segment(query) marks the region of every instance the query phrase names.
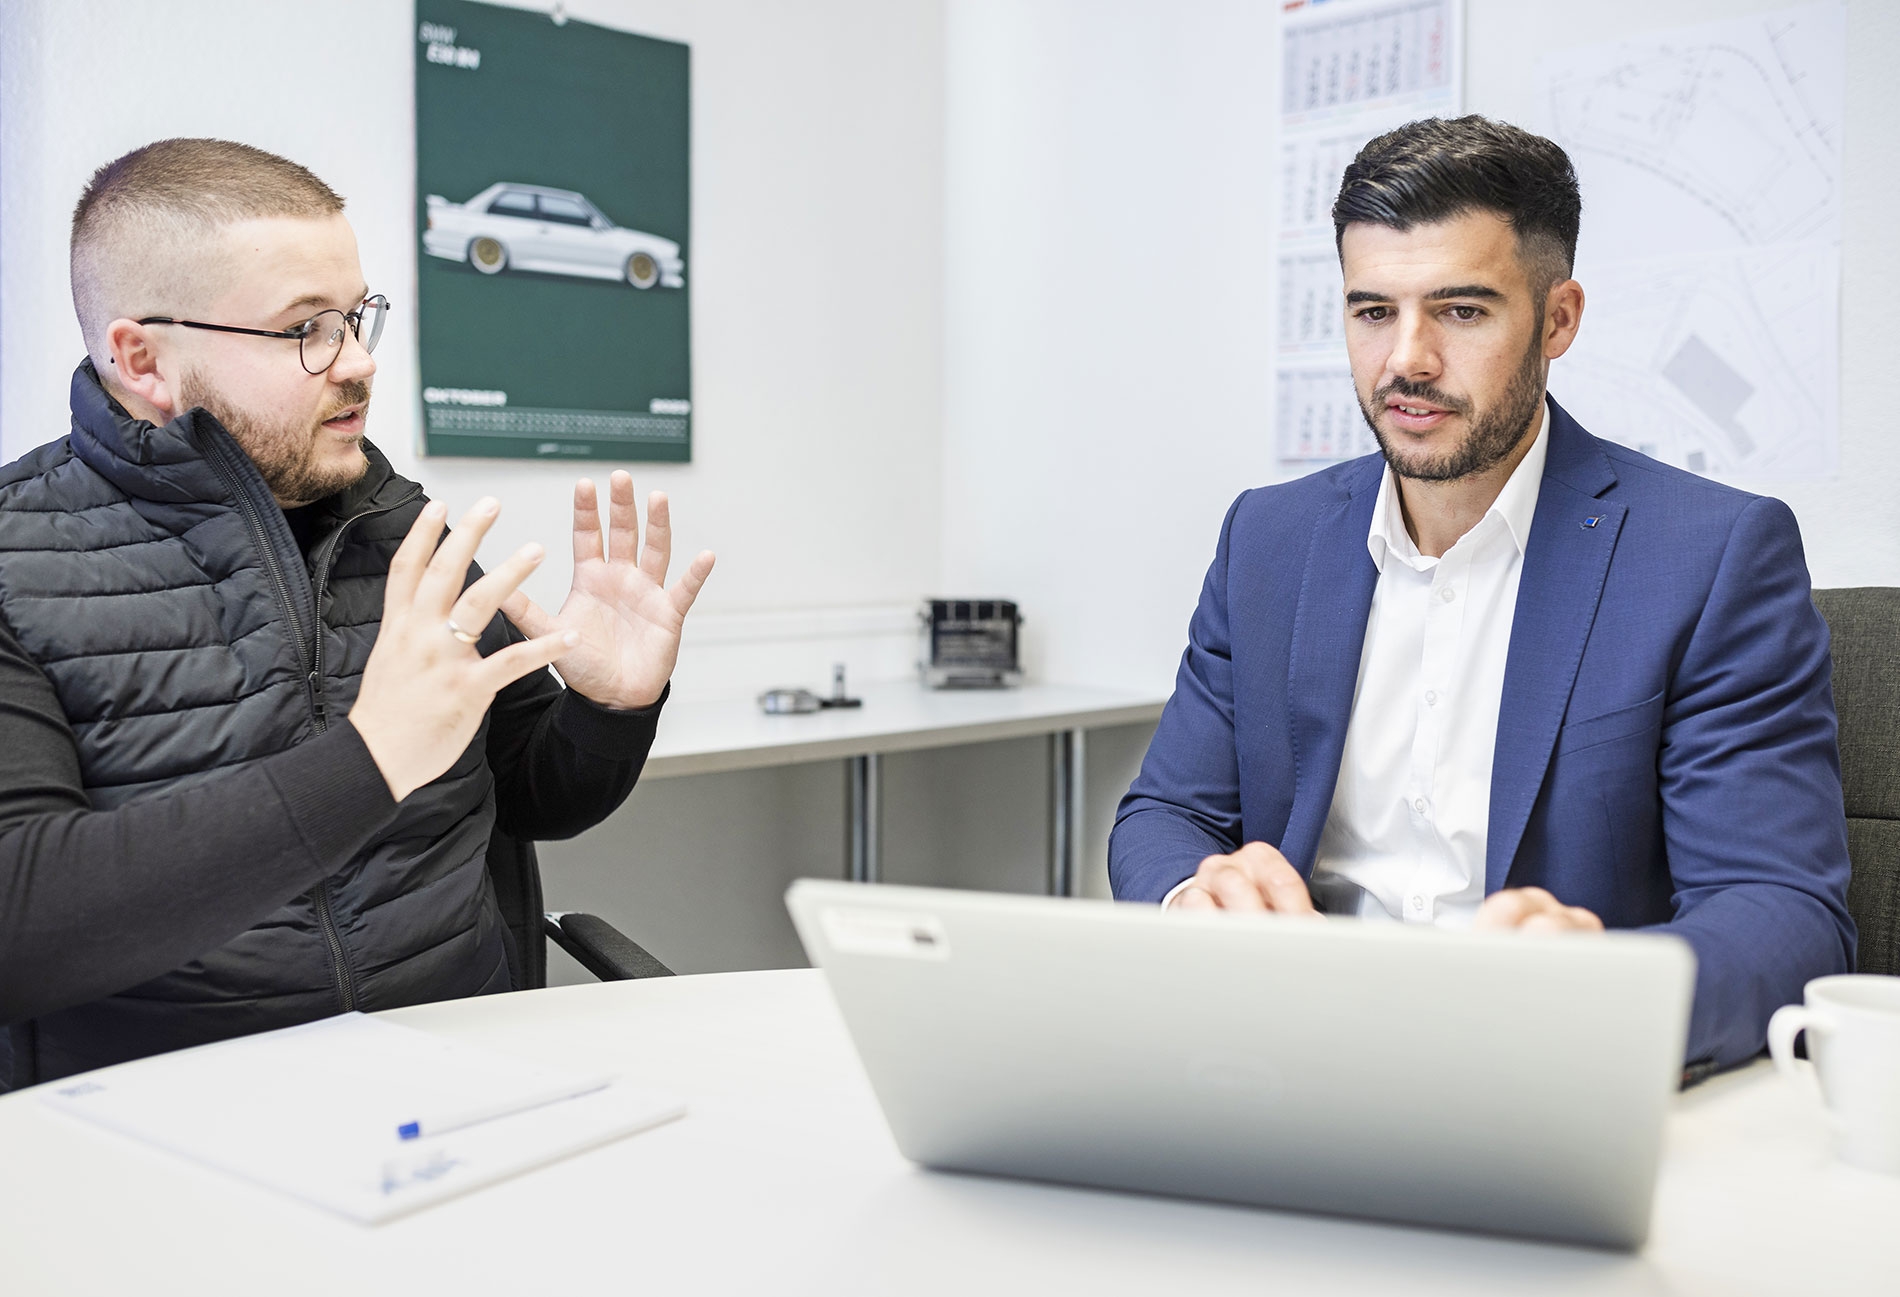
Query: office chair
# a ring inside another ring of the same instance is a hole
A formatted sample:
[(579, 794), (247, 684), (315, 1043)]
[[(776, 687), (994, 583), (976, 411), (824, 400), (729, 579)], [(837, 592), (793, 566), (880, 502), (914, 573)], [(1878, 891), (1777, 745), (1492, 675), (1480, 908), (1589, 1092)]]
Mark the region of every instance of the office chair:
[(532, 843), (519, 841), (497, 830), (491, 835), (486, 858), (487, 870), (505, 922), (504, 933), (511, 972), (517, 989), (537, 989), (547, 986), (546, 942), (551, 939), (598, 979), (617, 980), (672, 975), (672, 970), (604, 920), (590, 913), (545, 913), (537, 857)]
[(1859, 929), (1858, 972), (1900, 975), (1900, 587), (1867, 587), (1814, 590), (1814, 601), (1828, 623), (1832, 637), (1832, 687), (1839, 720), (1840, 749), (1852, 875), (1847, 905)]

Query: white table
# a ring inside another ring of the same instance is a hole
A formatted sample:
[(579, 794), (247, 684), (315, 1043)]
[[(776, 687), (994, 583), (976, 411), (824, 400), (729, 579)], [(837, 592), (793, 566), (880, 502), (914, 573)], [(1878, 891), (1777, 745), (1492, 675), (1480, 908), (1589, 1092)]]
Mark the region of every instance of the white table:
[(1304, 1215), (925, 1172), (897, 1155), (818, 971), (708, 975), (563, 988), (420, 1007), (390, 1015), (414, 1026), (524, 1055), (617, 1072), (688, 1098), (688, 1117), (376, 1228), (364, 1228), (45, 1109), (31, 1090), (0, 1101), (0, 1292), (40, 1297), (70, 1294), (507, 1294), (611, 1291), (656, 1294), (1085, 1294), (1163, 1297), (1178, 1293), (1483, 1294), (1817, 1294), (1869, 1297), (1896, 1287), (1891, 1233), (1900, 1218), (1900, 1181), (1833, 1163), (1815, 1106), (1760, 1065), (1682, 1095), (1669, 1122), (1651, 1244), (1634, 1256)]
[(1040, 684), (993, 690), (929, 690), (914, 681), (866, 685), (854, 690), (863, 706), (798, 715), (765, 715), (751, 698), (713, 700), (679, 699), (669, 702), (641, 777), (649, 779), (843, 759), (846, 764), (848, 820), (845, 878), (876, 882), (880, 871), (879, 760), (884, 754), (1038, 735), (1049, 737), (1051, 781), (1050, 893), (1070, 896), (1076, 890), (1083, 813), (1085, 730), (1158, 720), (1166, 698), (1118, 691)]

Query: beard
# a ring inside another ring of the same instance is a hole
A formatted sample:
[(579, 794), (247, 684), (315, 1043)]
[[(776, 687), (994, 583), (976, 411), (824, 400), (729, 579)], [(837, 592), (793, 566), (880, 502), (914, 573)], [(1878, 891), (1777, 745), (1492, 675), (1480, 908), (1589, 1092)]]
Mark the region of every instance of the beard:
[[(1541, 314), (1523, 360), (1498, 403), (1474, 415), (1474, 404), (1468, 399), (1455, 397), (1425, 383), (1396, 378), (1373, 392), (1370, 404), (1360, 399), (1361, 413), (1372, 432), (1385, 459), (1395, 475), (1419, 481), (1448, 482), (1479, 475), (1506, 459), (1528, 430), (1543, 398), (1545, 372), (1542, 351), (1543, 320)], [(1393, 396), (1416, 398), (1452, 412), (1471, 422), (1463, 441), (1431, 458), (1408, 460), (1397, 454), (1373, 415)]]
[(315, 421), (257, 418), (232, 406), (194, 369), (180, 376), (179, 399), (184, 408), (201, 407), (214, 416), (254, 463), (275, 498), (287, 507), (312, 502), (342, 490), (362, 479), (368, 470), (368, 463), (359, 446), (351, 460), (341, 465), (324, 463), (320, 455), (323, 422), (349, 406), (369, 401), (370, 385), (362, 380), (350, 380), (336, 385), (336, 402)]

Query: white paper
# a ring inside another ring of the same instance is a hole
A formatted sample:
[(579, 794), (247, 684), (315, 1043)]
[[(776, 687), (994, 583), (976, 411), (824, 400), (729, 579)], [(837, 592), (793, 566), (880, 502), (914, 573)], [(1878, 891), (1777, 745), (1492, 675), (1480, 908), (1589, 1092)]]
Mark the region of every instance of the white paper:
[(1567, 149), (1578, 170), (1585, 204), (1576, 274), (1587, 294), (1583, 327), (1573, 351), (1552, 368), (1551, 391), (1590, 430), (1681, 467), (1719, 477), (1824, 478), (1837, 472), (1839, 424), (1839, 295), (1846, 5), (1830, 2), (1682, 28), (1565, 52), (1539, 63), (1540, 129)]
[(1837, 472), (1839, 409), (1838, 358), (1839, 246), (1812, 242), (1744, 251), (1605, 262), (1580, 272), (1587, 296), (1584, 328), (1571, 352), (1552, 369), (1551, 392), (1592, 432), (1619, 441), (1664, 462), (1717, 478), (1819, 479)]
[[(54, 1108), (366, 1223), (384, 1220), (599, 1143), (682, 1116), (682, 1102), (474, 1047), (357, 1013), (159, 1057), (49, 1086), (44, 1101)], [(397, 1128), (429, 1113), (473, 1109), (546, 1093), (566, 1080), (575, 1096), (429, 1138), (402, 1141)]]
[(1411, 119), (1458, 114), (1462, 103), (1462, 0), (1330, 0), (1284, 6), (1281, 30), (1280, 184), (1275, 362), (1275, 454), (1281, 472), (1290, 476), (1377, 449), (1359, 411), (1343, 346), (1343, 290), (1330, 212), (1344, 169), (1368, 140)]

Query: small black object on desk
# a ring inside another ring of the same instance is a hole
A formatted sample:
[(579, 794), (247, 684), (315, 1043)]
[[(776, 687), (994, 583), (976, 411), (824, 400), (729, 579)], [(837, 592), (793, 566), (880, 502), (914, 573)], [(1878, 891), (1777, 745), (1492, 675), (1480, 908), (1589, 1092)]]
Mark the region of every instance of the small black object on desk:
[(1016, 604), (1012, 600), (935, 598), (924, 600), (919, 613), (921, 639), (918, 666), (921, 680), (927, 687), (938, 689), (1010, 687), (1022, 683), (1019, 655), (1019, 630), (1022, 619)]
[(812, 691), (804, 688), (788, 688), (770, 689), (758, 695), (758, 704), (766, 714), (807, 714), (829, 709), (862, 707), (862, 698), (847, 696), (844, 663), (834, 664), (831, 697), (821, 697)]

